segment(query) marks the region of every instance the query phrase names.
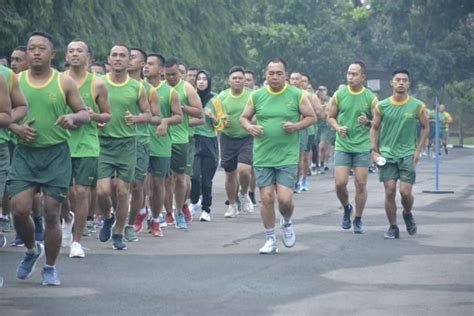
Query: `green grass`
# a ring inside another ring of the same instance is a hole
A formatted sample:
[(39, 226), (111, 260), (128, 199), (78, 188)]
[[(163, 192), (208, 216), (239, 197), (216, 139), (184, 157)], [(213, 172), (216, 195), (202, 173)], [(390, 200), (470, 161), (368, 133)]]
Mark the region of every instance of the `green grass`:
[[(454, 137), (450, 136), (448, 140), (449, 145), (450, 144), (457, 145), (459, 144), (459, 137)], [(465, 137), (464, 140), (464, 145), (474, 145), (474, 137)]]

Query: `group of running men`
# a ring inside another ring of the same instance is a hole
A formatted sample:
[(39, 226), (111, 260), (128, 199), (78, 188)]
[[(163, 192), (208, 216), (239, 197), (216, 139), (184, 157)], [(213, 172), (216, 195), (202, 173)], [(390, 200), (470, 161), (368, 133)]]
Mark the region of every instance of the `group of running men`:
[[(364, 87), (365, 65), (359, 61), (351, 63), (347, 71), (347, 86), (341, 87), (329, 100), (326, 88), (318, 96), (308, 91), (309, 75), (294, 71), (288, 79), (286, 62), (280, 58), (271, 59), (266, 65), (265, 86), (254, 90), (254, 73), (237, 66), (228, 71), (228, 88), (217, 95), (212, 92), (212, 75), (204, 69), (182, 69), (183, 65), (176, 59), (119, 44), (113, 46), (108, 57), (108, 71), (90, 63), (90, 49), (83, 40), (69, 42), (66, 52), (67, 69), (62, 74), (50, 66), (55, 54), (53, 37), (43, 32), (32, 32), (26, 46), (14, 49), (11, 70), (0, 65), (0, 147), (1, 163), (0, 192), (6, 192), (3, 214), (11, 213), (17, 237), (16, 243), (26, 246), (26, 252), (17, 269), (17, 277), (22, 280), (31, 276), (40, 257), (46, 254), (46, 264), (42, 271), (43, 285), (60, 285), (60, 279), (55, 264), (62, 244), (70, 247), (70, 257), (85, 257), (85, 252), (80, 243), (82, 235), (89, 235), (96, 210), (104, 220), (97, 237), (103, 242), (113, 239), (113, 249), (126, 250), (125, 241), (136, 241), (151, 211), (150, 232), (155, 237), (163, 236), (162, 226), (174, 224), (177, 228), (186, 229), (200, 207), (200, 221), (211, 221), (212, 181), (220, 160), (224, 171), (228, 206), (223, 216), (229, 218), (254, 211), (255, 202), (254, 187), (259, 187), (261, 216), (267, 240), (258, 253), (273, 254), (278, 252), (275, 229), (275, 198), (278, 202), (284, 246), (292, 248), (296, 241), (292, 220), (294, 208), (293, 194), (306, 187), (305, 178), (310, 168), (310, 149), (318, 128), (335, 131), (334, 169), (336, 193), (344, 209), (341, 228), (363, 233), (362, 215), (367, 198), (368, 167), (383, 156), (386, 163), (380, 165), (379, 176), (385, 187), (386, 197), (385, 207), (390, 226), (384, 238), (399, 238), (395, 201), (398, 179), (403, 208), (403, 217), (409, 235), (415, 234), (417, 229), (411, 210), (413, 205), (412, 185), (415, 181), (415, 167), (429, 131), (424, 103), (407, 94), (410, 85), (409, 72), (403, 69), (395, 71), (392, 78), (393, 95), (380, 103), (372, 92)], [(349, 200), (347, 185), (351, 170), (355, 181), (355, 215)], [(320, 154), (323, 171), (328, 149), (323, 144)], [(418, 145), (416, 139), (418, 121), (423, 126)], [(72, 230), (72, 237), (62, 232)], [(8, 149), (16, 142), (14, 152)]]

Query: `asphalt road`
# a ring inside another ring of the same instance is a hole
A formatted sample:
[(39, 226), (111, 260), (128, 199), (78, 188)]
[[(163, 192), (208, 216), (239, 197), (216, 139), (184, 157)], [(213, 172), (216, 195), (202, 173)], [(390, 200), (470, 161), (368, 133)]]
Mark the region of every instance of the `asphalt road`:
[[(264, 244), (264, 234), (258, 212), (232, 219), (223, 219), (224, 207), (223, 171), (219, 171), (215, 177), (212, 223), (193, 222), (187, 230), (164, 228), (165, 238), (156, 238), (142, 232), (139, 242), (129, 243), (127, 251), (113, 251), (111, 242), (102, 243), (93, 237), (84, 238), (83, 245), (89, 249), (84, 259), (68, 258), (68, 249), (63, 249), (57, 264), (63, 284), (58, 287), (41, 287), (40, 271), (44, 258), (31, 279), (25, 281), (15, 280), (15, 269), (25, 250), (7, 247), (0, 250), (0, 273), (5, 277), (5, 285), (0, 290), (0, 315), (474, 315), (474, 223), (473, 149), (452, 149), (441, 165), (441, 190), (453, 190), (455, 194), (428, 194), (421, 191), (434, 189), (434, 165), (432, 160), (425, 158), (418, 167), (418, 181), (414, 188), (415, 198), (415, 218), (418, 224), (418, 235), (408, 237), (400, 214), (401, 239), (384, 241), (383, 234), (388, 225), (384, 212), (383, 187), (376, 174), (369, 174), (369, 195), (364, 218), (364, 234), (356, 235), (340, 228), (342, 210), (335, 195), (332, 174), (327, 174), (309, 177), (310, 191), (295, 196), (296, 211), (294, 220), (298, 243), (293, 249), (286, 249), (280, 241), (280, 253), (276, 255), (258, 255), (258, 249)], [(350, 195), (353, 202), (354, 187), (350, 182)], [(281, 240), (281, 231), (277, 228), (277, 237)]]

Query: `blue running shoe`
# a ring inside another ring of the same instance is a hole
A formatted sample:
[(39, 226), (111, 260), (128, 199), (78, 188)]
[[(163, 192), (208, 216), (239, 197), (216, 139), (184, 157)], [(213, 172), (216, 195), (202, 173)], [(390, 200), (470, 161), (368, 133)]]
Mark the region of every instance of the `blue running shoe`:
[(187, 224), (185, 220), (184, 214), (181, 212), (177, 214), (176, 219), (176, 228), (183, 229), (187, 229)]
[(112, 228), (114, 227), (115, 223), (115, 216), (112, 212), (112, 217), (109, 219), (105, 219), (102, 227), (99, 233), (99, 237), (100, 241), (105, 242), (106, 242), (111, 239), (112, 235)]
[(362, 222), (361, 218), (355, 217), (354, 221), (353, 222), (353, 233), (356, 234), (362, 234), (363, 232), (362, 226)]
[(42, 271), (42, 279), (43, 277), (42, 285), (57, 286), (61, 284), (58, 273), (55, 267), (44, 267)]
[(123, 241), (123, 235), (119, 234), (113, 234), (112, 238), (113, 240), (113, 249), (116, 250), (126, 250), (127, 248), (126, 244)]
[(11, 247), (22, 247), (24, 246), (24, 242), (22, 240), (18, 235), (19, 234), (17, 234), (14, 241), (13, 241), (8, 245)]
[(350, 229), (351, 227), (351, 217), (353, 209), (352, 205), (350, 204), (348, 204), (344, 209), (344, 213), (342, 223), (342, 228), (345, 229)]
[(301, 191), (308, 191), (309, 189), (308, 184), (306, 179), (304, 179), (301, 184)]
[(35, 226), (35, 240), (39, 242), (43, 242), (44, 240), (44, 230), (43, 221), (41, 216), (37, 217), (33, 217), (33, 219)]
[(35, 269), (36, 265), (38, 261), (44, 254), (44, 248), (42, 244), (38, 242), (36, 244), (36, 253), (25, 253), (25, 257), (24, 258), (20, 263), (17, 268), (17, 278), (23, 280), (29, 278), (33, 273)]

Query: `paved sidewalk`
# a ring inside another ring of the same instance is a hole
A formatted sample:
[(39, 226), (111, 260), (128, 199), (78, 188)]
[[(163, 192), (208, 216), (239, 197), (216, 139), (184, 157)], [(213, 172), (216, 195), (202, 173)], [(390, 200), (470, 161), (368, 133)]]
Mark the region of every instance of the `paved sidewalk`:
[[(421, 191), (434, 189), (434, 160), (424, 158), (418, 167), (418, 179), (415, 189), (415, 218), (418, 224), (418, 235), (411, 237), (406, 233), (399, 209), (400, 240), (383, 240), (383, 234), (388, 225), (384, 212), (383, 187), (376, 174), (369, 174), (369, 196), (364, 218), (364, 234), (356, 235), (341, 229), (342, 210), (335, 195), (332, 174), (327, 174), (309, 177), (310, 191), (295, 196), (297, 245), (288, 250), (279, 241), (280, 253), (272, 256), (258, 255), (258, 249), (264, 244), (264, 234), (258, 213), (225, 220), (223, 173), (220, 169), (215, 178), (212, 223), (193, 222), (185, 231), (169, 227), (164, 230), (165, 238), (154, 238), (145, 233), (140, 234), (140, 242), (128, 244), (129, 250), (121, 252), (112, 250), (111, 242), (101, 243), (93, 237), (85, 238), (83, 245), (89, 249), (84, 259), (69, 259), (67, 249), (63, 248), (57, 265), (62, 279), (63, 286), (46, 288), (40, 285), (42, 261), (31, 279), (25, 281), (15, 280), (15, 269), (25, 250), (6, 247), (0, 250), (0, 272), (5, 278), (4, 287), (0, 289), (0, 315), (257, 315), (472, 315), (474, 310), (474, 185), (474, 149), (451, 149), (448, 157), (442, 156), (441, 173), (441, 190), (454, 190), (454, 194), (426, 194)], [(350, 197), (354, 200), (354, 188), (350, 183)], [(281, 241), (281, 231), (277, 228), (277, 236)], [(15, 236), (8, 233), (9, 241)]]

